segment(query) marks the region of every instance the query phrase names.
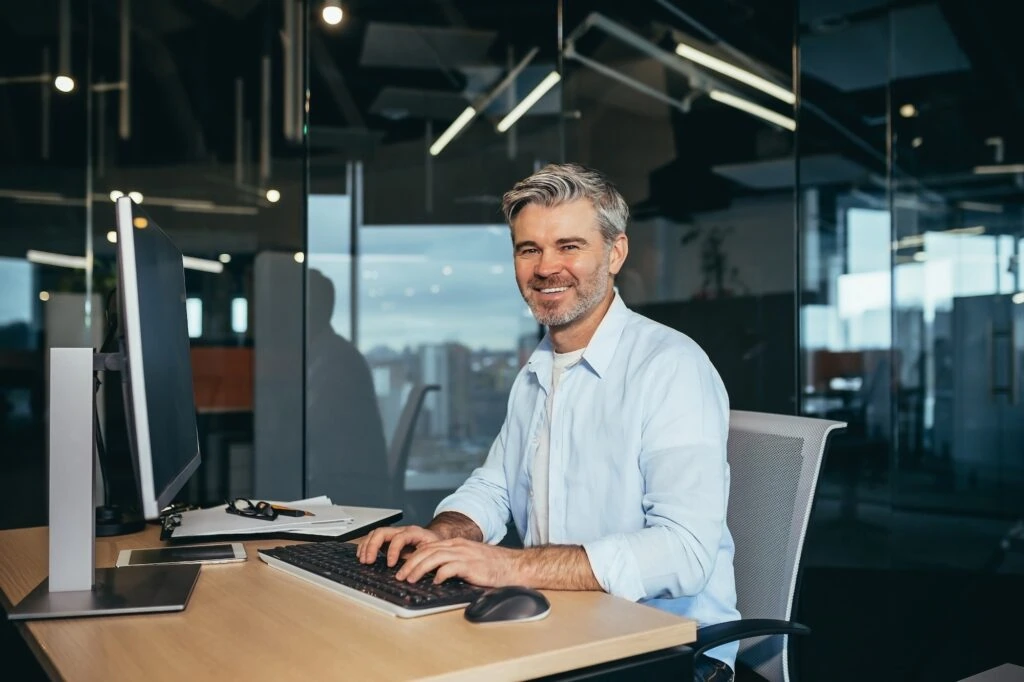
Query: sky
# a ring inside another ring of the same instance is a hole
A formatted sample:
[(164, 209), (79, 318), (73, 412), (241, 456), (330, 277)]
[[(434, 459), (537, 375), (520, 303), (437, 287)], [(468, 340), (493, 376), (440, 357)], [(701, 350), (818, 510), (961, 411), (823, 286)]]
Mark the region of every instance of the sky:
[[(382, 345), (397, 348), (425, 343), (460, 342), (472, 348), (513, 349), (521, 335), (536, 332), (537, 326), (516, 286), (512, 263), (512, 245), (507, 226), (503, 224), (457, 225), (370, 226), (360, 229), (358, 266), (359, 346), (364, 351)], [(338, 294), (331, 326), (346, 338), (350, 333), (349, 289), (350, 275), (348, 198), (343, 196), (310, 196), (308, 266), (319, 270), (334, 282)]]
[(0, 258), (0, 327), (19, 322), (30, 322), (32, 318), (32, 308), (33, 298), (37, 295), (33, 290), (32, 264), (23, 259)]

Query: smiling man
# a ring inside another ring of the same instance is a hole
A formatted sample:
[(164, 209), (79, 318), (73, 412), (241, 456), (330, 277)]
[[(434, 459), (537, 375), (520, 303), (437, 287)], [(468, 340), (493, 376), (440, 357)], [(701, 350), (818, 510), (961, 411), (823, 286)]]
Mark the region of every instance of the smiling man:
[[(511, 231), (516, 277), (522, 296), (547, 333), (513, 384), (504, 423), (483, 465), (453, 494), (442, 501), (428, 527), (411, 526), (375, 529), (359, 546), (360, 560), (372, 563), (383, 543), (388, 542), (388, 564), (396, 565), (404, 548), (412, 547), (397, 576), (412, 582), (433, 570), (439, 582), (455, 575), (481, 586), (521, 585), (558, 590), (600, 590), (695, 619), (701, 626), (737, 619), (732, 538), (726, 525), (729, 473), (726, 458), (729, 406), (725, 386), (704, 352), (688, 337), (628, 310), (613, 285), (628, 253), (628, 207), (621, 195), (601, 173), (575, 164), (550, 165), (516, 184), (503, 198), (503, 209)], [(695, 660), (695, 680), (722, 682), (732, 679), (737, 644), (716, 648)], [(498, 546), (511, 518), (523, 541), (523, 550)]]

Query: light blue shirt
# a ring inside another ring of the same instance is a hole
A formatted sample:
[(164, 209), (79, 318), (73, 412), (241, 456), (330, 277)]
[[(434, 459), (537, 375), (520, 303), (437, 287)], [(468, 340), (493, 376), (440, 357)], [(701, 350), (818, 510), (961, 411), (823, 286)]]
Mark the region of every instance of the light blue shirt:
[[(698, 345), (685, 335), (630, 311), (617, 295), (578, 363), (564, 373), (554, 396), (549, 447), (549, 544), (583, 545), (595, 577), (606, 592), (691, 618), (703, 626), (738, 619), (733, 565), (734, 543), (725, 522), (730, 477), (726, 455), (729, 411), (728, 396), (719, 375)], [(539, 430), (546, 424), (545, 401), (551, 387), (553, 348), (546, 335), (512, 385), (505, 421), (485, 461), (459, 489), (442, 501), (435, 512), (454, 511), (466, 515), (479, 526), (487, 543), (498, 543), (503, 537), (511, 517), (526, 546), (536, 544), (530, 533), (531, 464), (540, 439)], [(707, 652), (734, 667), (738, 644), (732, 643)]]

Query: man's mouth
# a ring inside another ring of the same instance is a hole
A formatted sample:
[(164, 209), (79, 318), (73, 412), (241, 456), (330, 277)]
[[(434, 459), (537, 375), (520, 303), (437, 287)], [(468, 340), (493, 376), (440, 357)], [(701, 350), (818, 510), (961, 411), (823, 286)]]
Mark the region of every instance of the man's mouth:
[(538, 290), (544, 294), (553, 294), (560, 293), (567, 290), (570, 287), (564, 286), (560, 287), (556, 287), (542, 288)]

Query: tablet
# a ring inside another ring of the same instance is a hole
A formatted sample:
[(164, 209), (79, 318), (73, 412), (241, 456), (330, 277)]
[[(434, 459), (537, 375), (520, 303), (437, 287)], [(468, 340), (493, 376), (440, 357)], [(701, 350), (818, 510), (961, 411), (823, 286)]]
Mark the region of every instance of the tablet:
[(158, 564), (223, 563), (243, 561), (247, 558), (245, 550), (241, 543), (222, 543), (216, 544), (179, 546), (145, 549), (129, 549), (120, 551), (115, 566), (120, 567)]

